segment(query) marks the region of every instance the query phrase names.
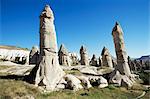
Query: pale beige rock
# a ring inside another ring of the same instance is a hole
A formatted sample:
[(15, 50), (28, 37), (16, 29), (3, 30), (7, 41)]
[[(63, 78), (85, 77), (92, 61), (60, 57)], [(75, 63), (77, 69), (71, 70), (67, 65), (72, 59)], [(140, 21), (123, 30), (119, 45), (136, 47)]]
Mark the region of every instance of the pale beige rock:
[(90, 65), (94, 66), (98, 66), (97, 58), (96, 57), (94, 53), (90, 62)]
[(104, 88), (108, 86), (108, 82), (107, 81), (104, 77), (100, 76), (97, 82), (98, 82), (99, 85), (98, 88)]
[(128, 87), (126, 88), (131, 87), (132, 87), (134, 83), (134, 80), (133, 82), (131, 77), (130, 79), (127, 75), (121, 75), (119, 72), (119, 71), (114, 70), (110, 76), (109, 83), (116, 84), (114, 85), (119, 86)]
[(73, 53), (69, 53), (69, 54), (71, 61), (71, 65), (73, 66), (78, 65), (79, 62), (78, 57), (76, 53), (72, 52)]
[(84, 76), (77, 76), (78, 79), (83, 83), (83, 87), (87, 89), (92, 87), (92, 85), (91, 85), (89, 80), (88, 77)]
[(125, 49), (125, 45), (123, 36), (123, 32), (121, 27), (116, 21), (116, 24), (113, 29), (112, 32), (114, 43), (116, 52), (117, 60), (117, 64), (116, 69), (123, 75), (131, 76), (130, 68), (129, 67), (127, 58), (127, 54)]
[(122, 75), (121, 86), (126, 87), (132, 87), (134, 83), (135, 82), (132, 82), (131, 78), (130, 80), (128, 76), (124, 75)]
[(72, 90), (76, 91), (83, 88), (81, 84), (81, 81), (76, 77), (70, 74), (67, 74), (65, 77), (66, 82), (67, 80), (67, 84), (66, 88), (72, 89)]
[(58, 83), (55, 90), (58, 91), (64, 89), (66, 88), (64, 87), (68, 84), (67, 83), (63, 77), (60, 82), (59, 81), (59, 85)]
[(30, 50), (29, 59), (29, 64), (37, 64), (39, 59), (39, 50), (37, 46), (33, 46), (31, 52)]
[(81, 65), (89, 65), (89, 63), (87, 51), (85, 47), (83, 46), (81, 46), (80, 50), (80, 54), (81, 60), (80, 61)]
[(114, 70), (110, 75), (109, 83), (115, 84), (117, 86), (121, 86), (122, 75), (121, 75), (119, 71), (115, 70)]
[(79, 69), (80, 72), (86, 74), (97, 75), (97, 71), (94, 70), (89, 67), (86, 67)]
[(110, 54), (107, 48), (105, 47), (104, 47), (101, 54), (102, 56), (102, 66), (106, 66), (112, 68), (113, 68), (112, 59)]
[(60, 47), (59, 52), (58, 50), (59, 62), (60, 65), (71, 66), (71, 62), (68, 51), (67, 50), (64, 45), (63, 43)]
[(108, 86), (108, 82), (107, 81), (104, 77), (100, 76), (88, 76), (88, 78), (90, 82), (93, 86), (98, 86), (98, 88), (103, 88)]
[(38, 65), (34, 68), (38, 68), (36, 72), (35, 83), (36, 86), (40, 84), (40, 85), (45, 86), (47, 90), (54, 91), (54, 90), (56, 86), (60, 81), (64, 75), (65, 74), (61, 68), (60, 68), (58, 60), (57, 51), (57, 42), (55, 29), (54, 22), (54, 18), (53, 13), (49, 6), (47, 5), (46, 5), (42, 12), (40, 16), (40, 56), (39, 61), (40, 59), (39, 65)]

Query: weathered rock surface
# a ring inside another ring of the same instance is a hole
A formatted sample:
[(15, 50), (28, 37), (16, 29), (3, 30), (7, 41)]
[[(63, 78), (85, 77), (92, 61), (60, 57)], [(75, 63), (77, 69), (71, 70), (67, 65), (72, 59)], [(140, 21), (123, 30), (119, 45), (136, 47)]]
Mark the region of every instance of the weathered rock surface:
[(107, 48), (105, 47), (104, 47), (101, 54), (102, 56), (102, 66), (104, 66), (108, 67), (113, 68), (112, 59), (110, 54)]
[(71, 65), (73, 66), (78, 65), (79, 61), (78, 57), (76, 53), (69, 53), (69, 54), (71, 61)]
[(92, 86), (90, 83), (89, 79), (87, 78), (89, 77), (83, 76), (75, 76), (83, 83), (83, 87), (86, 89), (93, 87)]
[(67, 84), (67, 83), (63, 77), (57, 85), (56, 84), (56, 89), (54, 90), (58, 91), (64, 89), (65, 89), (65, 88)]
[(76, 77), (70, 74), (67, 74), (65, 77), (65, 79), (67, 82), (66, 88), (76, 91), (83, 88), (82, 84), (81, 86), (81, 81)]
[(98, 66), (98, 62), (96, 61), (98, 61), (95, 55), (94, 53), (90, 62), (90, 65), (94, 66)]
[(112, 83), (116, 85), (117, 86), (121, 86), (121, 81), (122, 77), (121, 79), (122, 76), (119, 71), (114, 70), (110, 75), (109, 83)]
[(37, 86), (39, 85), (46, 86), (46, 90), (53, 91), (55, 90), (56, 86), (60, 81), (63, 77), (65, 73), (63, 71), (60, 67), (59, 65), (57, 51), (57, 42), (55, 29), (54, 22), (54, 18), (53, 13), (49, 6), (50, 5), (46, 5), (42, 12), (40, 16), (40, 50), (39, 65), (36, 66), (31, 73), (32, 74), (30, 75), (35, 74), (34, 72), (36, 72), (35, 78), (35, 85)]
[(98, 88), (103, 88), (108, 86), (108, 82), (107, 81), (104, 77), (100, 76), (88, 76), (90, 83), (94, 86), (98, 86)]
[(132, 87), (134, 83), (132, 80), (132, 78), (129, 78), (129, 77), (125, 75), (121, 75), (119, 71), (114, 70), (110, 76), (109, 83), (115, 84), (117, 86), (130, 87)]
[(30, 50), (29, 59), (29, 64), (38, 64), (39, 58), (39, 50), (37, 46), (33, 46), (31, 52)]
[(80, 50), (80, 54), (81, 60), (80, 61), (81, 65), (89, 65), (89, 63), (87, 51), (85, 47), (83, 46), (81, 46)]
[(68, 51), (67, 50), (64, 45), (63, 43), (60, 47), (59, 52), (58, 50), (59, 62), (60, 65), (71, 66), (71, 62)]
[(107, 80), (103, 77), (101, 75), (98, 81), (99, 85), (98, 88), (104, 88), (108, 86), (108, 84)]
[(0, 46), (0, 59), (2, 60), (6, 60), (15, 62), (19, 63), (17, 62), (24, 64), (28, 64), (29, 62), (29, 51), (28, 50), (24, 50), (20, 48), (9, 48), (5, 46)]
[(98, 75), (97, 73), (97, 69), (94, 69), (89, 67), (85, 67), (78, 70), (80, 71), (80, 72), (85, 74)]
[(133, 75), (132, 75), (128, 64), (127, 55), (125, 48), (124, 40), (123, 37), (123, 33), (122, 29), (118, 23), (116, 21), (116, 24), (114, 28), (113, 29), (112, 33), (115, 47), (117, 59), (117, 66), (116, 66), (114, 71), (110, 74), (110, 78), (109, 82), (115, 84), (117, 84), (119, 86), (130, 87), (135, 83)]
[(113, 38), (114, 42), (115, 48), (117, 59), (117, 64), (116, 69), (123, 75), (131, 76), (130, 68), (129, 67), (127, 58), (127, 54), (125, 49), (125, 45), (123, 36), (123, 32), (121, 27), (116, 21), (116, 23), (112, 31)]
[(26, 64), (24, 65), (13, 63), (9, 61), (3, 61), (5, 62), (0, 62), (0, 68), (1, 66), (5, 67), (6, 65), (6, 68), (0, 70), (0, 73), (6, 75), (17, 75), (22, 76), (29, 75), (31, 70), (33, 69), (35, 65), (30, 65)]

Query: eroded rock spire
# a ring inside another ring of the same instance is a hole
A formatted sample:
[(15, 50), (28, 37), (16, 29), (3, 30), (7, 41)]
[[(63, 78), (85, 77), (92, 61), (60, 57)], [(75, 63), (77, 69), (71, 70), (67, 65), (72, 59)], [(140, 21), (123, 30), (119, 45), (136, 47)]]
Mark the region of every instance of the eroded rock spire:
[(83, 46), (81, 46), (80, 50), (80, 54), (81, 60), (80, 61), (81, 65), (89, 65), (89, 63), (87, 51), (85, 47)]
[(105, 47), (104, 47), (101, 54), (102, 58), (102, 66), (104, 66), (113, 68), (112, 59), (110, 54), (107, 48)]
[(39, 64), (35, 67), (37, 68), (35, 80), (35, 85), (39, 85), (46, 86), (46, 89), (52, 91), (54, 90), (56, 86), (65, 74), (61, 68), (60, 68), (58, 60), (57, 49), (57, 42), (55, 29), (54, 22), (53, 23), (54, 19), (53, 13), (49, 5), (46, 5), (42, 12), (40, 16), (40, 53)]
[(58, 52), (59, 59), (59, 63), (60, 65), (71, 66), (71, 63), (69, 62), (71, 62), (68, 51), (67, 50), (64, 45), (65, 44), (61, 44), (60, 48)]
[(115, 48), (117, 59), (117, 67), (116, 68), (121, 74), (130, 76), (131, 74), (130, 69), (128, 64), (127, 55), (125, 48), (125, 45), (123, 36), (123, 32), (121, 27), (117, 21), (113, 29), (112, 34), (114, 42)]

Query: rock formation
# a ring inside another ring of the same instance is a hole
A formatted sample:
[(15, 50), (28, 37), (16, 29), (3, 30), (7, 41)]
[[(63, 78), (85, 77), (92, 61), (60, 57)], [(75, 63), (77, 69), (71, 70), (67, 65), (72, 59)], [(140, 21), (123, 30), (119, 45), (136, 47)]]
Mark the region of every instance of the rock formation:
[(78, 57), (76, 53), (69, 53), (70, 58), (71, 60), (71, 64), (72, 66), (77, 65), (78, 65), (79, 61)]
[(127, 54), (125, 49), (125, 45), (123, 36), (123, 32), (121, 27), (116, 21), (116, 23), (113, 29), (112, 33), (114, 42), (115, 48), (117, 59), (117, 64), (116, 68), (122, 75), (126, 75), (131, 76), (130, 68), (129, 67), (127, 58)]
[(29, 64), (37, 64), (38, 63), (39, 55), (39, 50), (37, 46), (33, 46), (31, 52), (30, 50), (29, 59)]
[(37, 68), (35, 80), (35, 85), (40, 85), (45, 86), (46, 90), (53, 91), (56, 87), (56, 86), (61, 80), (65, 73), (63, 71), (60, 67), (59, 65), (57, 51), (57, 42), (55, 29), (54, 22), (54, 18), (53, 13), (49, 6), (47, 5), (46, 5), (42, 12), (40, 16), (40, 52), (39, 65), (38, 65), (34, 68)]
[(70, 61), (69, 53), (68, 52), (63, 43), (60, 47), (60, 48), (58, 52), (59, 59), (59, 63), (60, 65), (71, 66)]
[(69, 89), (76, 91), (83, 88), (82, 84), (81, 86), (81, 81), (76, 77), (74, 75), (68, 74), (65, 76), (65, 79), (67, 82), (66, 88)]
[(21, 64), (29, 64), (29, 55), (30, 51), (24, 48), (20, 48), (13, 46), (0, 46), (0, 60), (10, 61)]
[(112, 33), (114, 41), (115, 48), (116, 52), (117, 60), (117, 66), (116, 66), (114, 71), (110, 74), (110, 77), (109, 82), (118, 85), (116, 86), (132, 87), (135, 82), (134, 80), (135, 80), (134, 76), (132, 75), (128, 64), (127, 55), (125, 50), (125, 46), (123, 36), (123, 32), (121, 28), (117, 22), (116, 23), (116, 24), (114, 28), (113, 29)]
[(99, 63), (99, 67), (102, 66), (102, 61), (100, 56), (98, 59)]
[(112, 59), (110, 54), (107, 48), (105, 47), (104, 47), (101, 54), (102, 56), (102, 66), (104, 66), (108, 67), (113, 68)]
[(97, 59), (95, 55), (94, 53), (90, 62), (90, 65), (94, 66), (98, 66)]
[(81, 46), (80, 50), (80, 54), (81, 60), (80, 61), (81, 65), (89, 65), (89, 63), (87, 51), (85, 47), (83, 46)]

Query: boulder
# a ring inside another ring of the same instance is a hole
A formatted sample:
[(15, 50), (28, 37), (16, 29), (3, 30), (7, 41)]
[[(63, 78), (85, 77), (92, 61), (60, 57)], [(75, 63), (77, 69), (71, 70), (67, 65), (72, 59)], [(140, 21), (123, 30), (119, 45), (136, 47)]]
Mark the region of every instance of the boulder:
[(116, 86), (120, 86), (121, 84), (121, 77), (122, 77), (119, 71), (114, 70), (110, 75), (109, 79), (110, 77), (109, 82), (110, 83), (112, 83), (116, 85)]
[(88, 76), (90, 83), (94, 86), (98, 86), (98, 88), (103, 88), (108, 86), (108, 82), (107, 81), (104, 77), (100, 76)]
[(64, 78), (56, 85), (56, 91), (58, 91), (62, 89), (65, 89), (65, 86), (67, 83)]
[(131, 86), (135, 83), (132, 81), (132, 78), (130, 78), (126, 75), (121, 75), (119, 71), (114, 70), (110, 75), (109, 83), (116, 84), (114, 85), (119, 86), (128, 87), (126, 88), (131, 87), (133, 87)]
[(81, 81), (76, 77), (70, 74), (67, 74), (65, 77), (65, 79), (67, 82), (66, 88), (76, 91), (83, 88), (81, 84)]
[(103, 77), (101, 75), (97, 81), (99, 85), (98, 88), (104, 88), (108, 86), (108, 84), (107, 80)]
[(84, 67), (84, 68), (79, 69), (80, 72), (86, 74), (97, 75), (97, 73), (92, 69), (88, 67)]
[(91, 85), (89, 80), (88, 77), (84, 76), (77, 76), (78, 79), (83, 83), (83, 87), (87, 89), (91, 87), (93, 86)]
[(130, 80), (128, 76), (124, 75), (123, 74), (121, 82), (121, 86), (128, 88), (128, 87), (132, 87), (133, 86), (133, 82)]

